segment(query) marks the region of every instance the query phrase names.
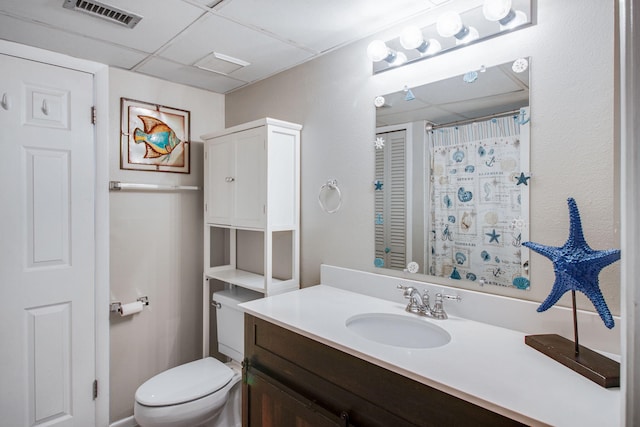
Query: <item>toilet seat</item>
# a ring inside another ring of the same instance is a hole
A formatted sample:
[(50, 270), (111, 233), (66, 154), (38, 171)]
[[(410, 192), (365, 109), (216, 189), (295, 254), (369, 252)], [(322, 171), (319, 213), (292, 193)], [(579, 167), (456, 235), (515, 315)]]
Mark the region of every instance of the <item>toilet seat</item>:
[(176, 405), (196, 400), (213, 393), (223, 388), (232, 380), (234, 373), (231, 368), (214, 358), (209, 357), (178, 366), (163, 372), (149, 379), (138, 388), (135, 394), (135, 401), (143, 406), (155, 407)]

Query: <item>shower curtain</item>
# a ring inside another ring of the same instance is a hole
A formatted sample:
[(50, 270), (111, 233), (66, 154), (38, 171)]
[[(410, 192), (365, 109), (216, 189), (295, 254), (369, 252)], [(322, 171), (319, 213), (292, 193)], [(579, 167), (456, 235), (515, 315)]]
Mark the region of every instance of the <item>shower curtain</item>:
[[(430, 214), (427, 220), (430, 224), (426, 229), (430, 235), (426, 236), (429, 274), (490, 284), (528, 289), (530, 283), (523, 275), (522, 241), (527, 239), (528, 209), (528, 125), (521, 126), (517, 116), (509, 116), (461, 126), (437, 129), (429, 132), (428, 137), (427, 164), (430, 164)], [(521, 139), (521, 129), (526, 126), (526, 135)]]

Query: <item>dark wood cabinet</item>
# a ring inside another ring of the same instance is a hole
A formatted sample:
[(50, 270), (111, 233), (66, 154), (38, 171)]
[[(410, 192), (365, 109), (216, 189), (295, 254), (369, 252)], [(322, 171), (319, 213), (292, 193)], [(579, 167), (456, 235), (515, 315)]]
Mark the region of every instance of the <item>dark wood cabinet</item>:
[(255, 369), (250, 367), (245, 372), (245, 383), (250, 388), (251, 410), (247, 412), (248, 417), (247, 424), (252, 426), (275, 427), (291, 426), (302, 427), (343, 427), (350, 426), (346, 412), (337, 416), (327, 411), (313, 402)]
[(516, 421), (423, 384), (253, 316), (245, 314), (245, 353), (243, 387), (243, 427), (334, 426), (369, 426), (373, 427), (434, 426), (508, 426), (523, 425)]

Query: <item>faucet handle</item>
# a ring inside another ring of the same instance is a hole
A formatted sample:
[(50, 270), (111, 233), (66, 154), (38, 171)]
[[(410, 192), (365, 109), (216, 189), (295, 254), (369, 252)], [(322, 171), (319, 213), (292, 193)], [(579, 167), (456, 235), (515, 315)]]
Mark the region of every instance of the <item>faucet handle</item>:
[(441, 295), (443, 299), (452, 300), (458, 302), (462, 301), (462, 299), (459, 295), (455, 295), (441, 294)]
[(404, 291), (403, 294), (406, 299), (411, 298), (412, 294), (415, 290), (415, 288), (411, 286), (403, 286), (402, 284), (398, 284), (396, 288)]
[(432, 310), (432, 316), (437, 319), (443, 320), (448, 318), (448, 316), (444, 309), (443, 301), (444, 299), (458, 301), (458, 302), (462, 300), (460, 296), (456, 295), (449, 295), (440, 293), (436, 293), (434, 306)]

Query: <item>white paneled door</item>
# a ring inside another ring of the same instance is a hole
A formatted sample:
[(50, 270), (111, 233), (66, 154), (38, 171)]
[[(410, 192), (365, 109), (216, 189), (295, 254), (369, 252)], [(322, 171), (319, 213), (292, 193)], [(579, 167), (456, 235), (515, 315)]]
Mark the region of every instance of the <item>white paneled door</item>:
[(91, 116), (93, 97), (93, 75), (4, 55), (0, 55), (0, 214), (0, 425), (16, 427), (40, 425), (53, 426), (93, 426), (95, 422), (95, 407), (92, 390), (95, 373), (94, 264), (94, 187), (95, 183), (94, 134)]

